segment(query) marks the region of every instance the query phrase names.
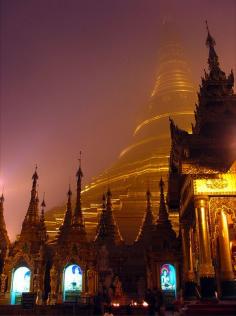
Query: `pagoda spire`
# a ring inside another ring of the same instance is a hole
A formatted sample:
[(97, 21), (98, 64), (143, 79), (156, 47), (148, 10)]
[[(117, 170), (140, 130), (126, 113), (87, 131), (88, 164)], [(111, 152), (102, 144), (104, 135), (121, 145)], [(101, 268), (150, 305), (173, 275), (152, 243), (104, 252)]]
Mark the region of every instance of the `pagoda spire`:
[(120, 244), (123, 240), (121, 236), (120, 232), (113, 215), (111, 198), (112, 196), (109, 186), (106, 195), (107, 196), (103, 195), (103, 200), (102, 211), (100, 219), (97, 230), (97, 234), (95, 238), (95, 242), (100, 243), (104, 243), (108, 246), (116, 244)]
[(32, 183), (31, 196), (29, 206), (24, 220), (23, 225), (27, 223), (37, 223), (39, 219), (38, 208), (38, 201), (37, 184), (38, 178), (37, 169), (37, 165), (36, 165), (34, 174), (33, 174), (32, 178), (33, 182)]
[(67, 201), (66, 211), (64, 219), (63, 226), (66, 227), (70, 226), (72, 222), (72, 206), (71, 199), (72, 193), (70, 185), (69, 186), (69, 187), (67, 195), (68, 198)]
[(105, 194), (103, 194), (102, 199), (102, 211), (101, 213), (99, 222), (97, 228), (97, 233), (95, 237), (94, 241), (97, 242), (104, 240), (106, 236), (106, 198)]
[(157, 224), (160, 223), (168, 222), (169, 221), (168, 214), (165, 202), (164, 191), (164, 182), (161, 177), (159, 184), (160, 188), (160, 200), (159, 213), (158, 217)]
[(215, 40), (210, 33), (207, 21), (206, 20), (207, 37), (206, 41), (206, 45), (209, 49), (208, 63), (210, 72), (214, 71), (215, 69), (219, 69), (219, 63), (218, 56), (214, 48), (216, 44)]
[[(195, 134), (207, 136), (213, 137), (219, 137), (223, 136), (222, 129), (215, 127), (223, 125), (221, 120), (225, 117), (229, 124), (225, 124), (225, 135), (227, 135), (233, 127), (229, 127), (233, 121), (231, 115), (226, 114), (229, 113), (228, 106), (225, 106), (225, 110), (223, 110), (223, 99), (230, 97), (231, 98), (234, 94), (233, 90), (234, 80), (234, 76), (232, 71), (227, 77), (225, 73), (220, 67), (219, 59), (215, 49), (216, 43), (210, 32), (206, 21), (207, 36), (206, 41), (206, 46), (209, 48), (208, 61), (209, 72), (204, 71), (204, 75), (201, 79), (200, 89), (198, 93), (198, 103), (196, 104), (196, 108), (194, 112), (195, 116), (195, 125), (192, 125), (192, 132)], [(217, 98), (213, 103), (212, 98)]]
[(3, 211), (4, 213), (4, 195), (2, 194), (0, 198), (0, 243), (1, 249), (3, 248), (7, 248), (7, 247), (10, 243), (9, 238), (7, 232), (4, 216)]
[(77, 180), (77, 189), (76, 204), (73, 217), (73, 227), (78, 227), (84, 234), (85, 232), (85, 227), (84, 223), (82, 210), (81, 203), (81, 188), (83, 173), (81, 167), (81, 152), (80, 150), (79, 166), (78, 170), (76, 174)]
[(40, 221), (43, 222), (45, 221), (45, 215), (44, 217), (45, 212), (46, 211), (44, 211), (46, 206), (45, 199), (45, 194), (44, 192), (43, 199), (43, 200), (41, 204), (41, 208)]
[(110, 187), (108, 187), (107, 194), (107, 200), (106, 207), (107, 211), (112, 211), (112, 204), (111, 199), (112, 195), (111, 192)]
[(151, 202), (151, 193), (149, 188), (148, 187), (146, 194), (146, 210), (141, 227), (140, 228), (139, 233), (136, 239), (137, 242), (142, 241), (145, 243), (148, 243), (151, 239), (151, 234), (153, 230), (154, 227), (153, 222), (153, 216)]
[(146, 212), (144, 224), (146, 224), (148, 226), (152, 226), (153, 224), (153, 216), (151, 202), (151, 193), (149, 188), (148, 187), (146, 194), (146, 202), (147, 200), (146, 208)]
[(44, 192), (43, 199), (43, 200), (41, 204), (41, 208), (40, 221), (41, 235), (41, 239), (42, 241), (46, 241), (47, 237), (45, 221), (45, 209), (46, 205), (45, 200), (45, 194)]

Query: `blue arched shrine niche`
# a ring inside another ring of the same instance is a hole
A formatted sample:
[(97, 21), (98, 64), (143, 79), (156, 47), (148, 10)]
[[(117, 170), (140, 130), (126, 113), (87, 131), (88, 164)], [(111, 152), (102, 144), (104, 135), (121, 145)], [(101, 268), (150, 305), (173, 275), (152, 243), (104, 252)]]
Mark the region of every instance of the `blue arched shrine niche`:
[(161, 285), (161, 289), (164, 291), (176, 291), (176, 271), (175, 267), (171, 264), (163, 264), (161, 267), (160, 275)]
[(31, 272), (29, 268), (25, 266), (22, 266), (14, 270), (12, 277), (11, 296), (11, 304), (19, 304), (21, 303), (22, 293), (25, 292), (30, 292), (30, 286)]
[(77, 301), (77, 300), (80, 295), (82, 291), (82, 272), (81, 268), (77, 265), (76, 264), (72, 264), (68, 266), (67, 266), (64, 271), (64, 282), (63, 286), (64, 290), (64, 301)]

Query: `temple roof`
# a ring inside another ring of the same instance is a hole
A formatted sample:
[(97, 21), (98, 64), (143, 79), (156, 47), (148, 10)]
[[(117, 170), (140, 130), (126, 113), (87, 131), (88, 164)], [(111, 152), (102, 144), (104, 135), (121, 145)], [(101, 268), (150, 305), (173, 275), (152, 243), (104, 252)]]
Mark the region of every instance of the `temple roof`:
[(136, 239), (136, 242), (140, 242), (146, 245), (150, 244), (152, 232), (154, 228), (153, 220), (153, 216), (151, 204), (151, 193), (149, 189), (148, 189), (146, 193), (146, 197), (147, 201), (146, 209), (142, 223), (138, 235)]
[(116, 222), (112, 211), (111, 192), (109, 188), (108, 189), (106, 195), (107, 196), (103, 195), (103, 201), (102, 210), (100, 218), (97, 229), (97, 234), (94, 241), (98, 244), (105, 244), (109, 247), (115, 244), (117, 245), (123, 243), (123, 240)]
[[(195, 125), (192, 126), (192, 133), (179, 129), (172, 119), (170, 119), (170, 128), (172, 145), (171, 147), (170, 168), (172, 172), (175, 168), (184, 173), (189, 173), (193, 165), (197, 166), (199, 173), (208, 169), (212, 169), (212, 172), (227, 170), (236, 157), (235, 128), (236, 130), (236, 96), (233, 92), (234, 77), (232, 71), (227, 78), (225, 73), (221, 70), (217, 54), (215, 50), (215, 41), (211, 34), (207, 25), (207, 37), (206, 44), (209, 50), (208, 62), (209, 72), (204, 75), (198, 96), (198, 101), (195, 112)], [(190, 169), (186, 168), (187, 165), (191, 165)], [(222, 157), (222, 151), (224, 154)]]

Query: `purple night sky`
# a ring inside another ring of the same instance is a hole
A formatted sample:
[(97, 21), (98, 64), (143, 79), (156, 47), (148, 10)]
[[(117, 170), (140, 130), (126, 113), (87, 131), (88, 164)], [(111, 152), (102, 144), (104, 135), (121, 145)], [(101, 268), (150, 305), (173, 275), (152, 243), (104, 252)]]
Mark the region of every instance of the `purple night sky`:
[(186, 56), (191, 67), (194, 81), (198, 85), (207, 60), (205, 20), (207, 19), (212, 34), (216, 40), (216, 47), (222, 68), (228, 73), (232, 67), (236, 73), (236, 0), (176, 1), (154, 0), (1, 0), (1, 52), (0, 58), (1, 116), (1, 160), (0, 191), (4, 185), (5, 205), (5, 216), (8, 230), (11, 240), (18, 233), (29, 202), (32, 176), (36, 162), (38, 164), (40, 201), (45, 190), (47, 209), (59, 204), (65, 200), (69, 181), (74, 185), (79, 153), (83, 151), (82, 164), (86, 182), (112, 164), (117, 158), (119, 153), (131, 140), (133, 130), (147, 102), (155, 81), (159, 43), (163, 18), (171, 16), (177, 25), (183, 44)]

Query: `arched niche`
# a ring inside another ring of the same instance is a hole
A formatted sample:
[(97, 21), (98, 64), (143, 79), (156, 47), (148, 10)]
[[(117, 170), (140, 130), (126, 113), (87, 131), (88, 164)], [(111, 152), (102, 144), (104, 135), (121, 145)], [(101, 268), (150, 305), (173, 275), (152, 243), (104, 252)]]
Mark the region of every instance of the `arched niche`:
[(31, 272), (29, 268), (25, 266), (20, 266), (14, 270), (12, 274), (11, 291), (11, 304), (19, 304), (21, 303), (22, 293), (25, 292), (30, 292), (31, 274)]
[(81, 294), (82, 290), (83, 273), (80, 267), (76, 264), (71, 264), (67, 266), (66, 266), (64, 270), (63, 281), (63, 300), (67, 302), (72, 302), (77, 301)]
[(166, 263), (162, 265), (160, 271), (160, 279), (161, 287), (162, 291), (172, 291), (176, 292), (176, 271), (175, 267), (172, 264)]

